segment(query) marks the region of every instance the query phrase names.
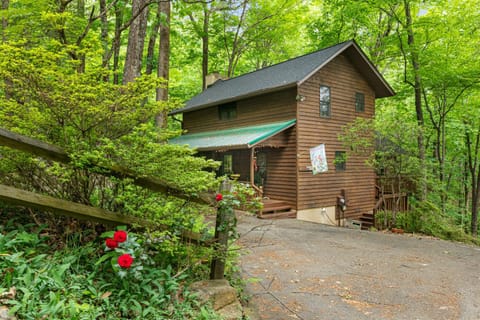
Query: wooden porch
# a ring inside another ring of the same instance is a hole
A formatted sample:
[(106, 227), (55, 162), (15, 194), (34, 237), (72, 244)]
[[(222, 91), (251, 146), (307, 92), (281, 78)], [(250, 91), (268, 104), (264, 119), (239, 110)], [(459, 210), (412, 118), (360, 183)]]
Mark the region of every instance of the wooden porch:
[(267, 198), (262, 200), (263, 204), (263, 209), (257, 213), (257, 217), (261, 219), (279, 219), (292, 218), (296, 218), (296, 210), (292, 209), (292, 206), (288, 204), (285, 201), (270, 199)]

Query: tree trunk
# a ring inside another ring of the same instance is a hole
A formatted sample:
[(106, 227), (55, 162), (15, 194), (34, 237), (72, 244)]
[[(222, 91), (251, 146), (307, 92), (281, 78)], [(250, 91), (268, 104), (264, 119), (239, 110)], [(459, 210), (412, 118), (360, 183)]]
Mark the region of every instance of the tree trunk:
[(421, 199), (425, 201), (427, 193), (427, 186), (426, 182), (427, 170), (425, 164), (425, 154), (424, 135), (423, 131), (424, 125), (424, 119), (422, 105), (422, 82), (420, 74), (420, 65), (418, 51), (416, 46), (413, 28), (413, 22), (410, 7), (410, 3), (408, 0), (404, 0), (407, 35), (407, 41), (410, 51), (410, 59), (412, 64), (414, 77), (414, 84), (413, 82), (415, 101), (415, 107), (418, 127), (420, 128), (417, 138), (418, 148), (418, 154), (423, 172), (423, 178), (421, 182)]
[(104, 67), (108, 67), (108, 63), (110, 55), (109, 54), (109, 49), (108, 28), (108, 24), (107, 7), (106, 0), (100, 0), (99, 3), (100, 9), (101, 31), (101, 41), (103, 49), (102, 62), (102, 66)]
[[(11, 89), (13, 84), (11, 80), (9, 79), (5, 79), (5, 92), (4, 92), (6, 100), (10, 99), (11, 95)], [(8, 25), (8, 19), (4, 17), (2, 17), (2, 43), (4, 43), (7, 41), (7, 37), (6, 32)], [(1, 9), (5, 11), (8, 10), (9, 6), (9, 0), (2, 0), (1, 7)]]
[(157, 8), (155, 23), (152, 28), (151, 34), (150, 35), (147, 49), (146, 68), (145, 72), (149, 75), (153, 73), (154, 68), (158, 65), (155, 61), (155, 47), (159, 33), (161, 23), (162, 15), (162, 11), (161, 0), (159, 0)]
[(132, 13), (133, 20), (130, 26), (124, 69), (123, 76), (123, 83), (125, 84), (132, 81), (139, 76), (140, 76), (142, 67), (143, 53), (145, 38), (147, 25), (148, 11), (147, 0), (133, 0)]
[(114, 76), (113, 83), (118, 85), (120, 82), (118, 70), (119, 68), (120, 46), (123, 21), (123, 8), (119, 3), (115, 3), (115, 34), (111, 51), (113, 51), (113, 72)]
[[(158, 78), (163, 78), (166, 82), (163, 87), (157, 88), (156, 97), (156, 101), (167, 101), (168, 99), (169, 66), (170, 48), (170, 26), (171, 6), (170, 1), (161, 1), (159, 5), (161, 11), (165, 18), (165, 23), (160, 24), (160, 35), (159, 54), (157, 74)], [(167, 125), (167, 111), (163, 111), (156, 116), (155, 120), (158, 127), (165, 128)]]
[(478, 235), (478, 214), (480, 202), (480, 170), (479, 168), (476, 178), (472, 177), (472, 211), (471, 226), (471, 230), (472, 236), (477, 237)]
[[(471, 176), (472, 207), (471, 214), (471, 231), (472, 235), (476, 237), (478, 234), (478, 214), (480, 198), (480, 165), (479, 161), (480, 155), (480, 130), (476, 133), (476, 137), (471, 137), (468, 131), (466, 133), (466, 139), (468, 158), (468, 165)], [(472, 140), (475, 139), (475, 142)]]
[[(84, 73), (86, 68), (86, 57), (85, 53), (79, 53), (77, 54), (79, 62), (79, 63), (77, 67), (77, 72), (80, 73)], [(82, 21), (85, 17), (85, 0), (77, 0), (77, 15)]]
[[(4, 43), (7, 41), (6, 30), (8, 26), (8, 20), (6, 17), (2, 17), (2, 42)], [(2, 0), (1, 5), (2, 12), (3, 11), (7, 11), (9, 7), (9, 1), (11, 0)]]
[(208, 74), (209, 60), (209, 21), (210, 16), (209, 11), (207, 5), (205, 5), (204, 8), (203, 35), (202, 33), (202, 90), (203, 90), (207, 89), (206, 78)]

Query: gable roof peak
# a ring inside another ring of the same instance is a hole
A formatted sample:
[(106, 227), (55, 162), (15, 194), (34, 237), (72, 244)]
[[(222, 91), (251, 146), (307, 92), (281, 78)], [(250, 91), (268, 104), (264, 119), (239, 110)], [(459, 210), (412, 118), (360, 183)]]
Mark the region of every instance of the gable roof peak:
[(218, 81), (212, 86), (195, 96), (187, 102), (184, 108), (174, 110), (171, 114), (193, 111), (211, 106), (234, 101), (262, 94), (281, 90), (299, 85), (305, 81), (329, 62), (339, 55), (345, 52), (349, 58), (357, 64), (359, 69), (365, 76), (375, 90), (377, 97), (390, 96), (394, 94), (391, 88), (353, 39), (297, 57), (222, 81)]

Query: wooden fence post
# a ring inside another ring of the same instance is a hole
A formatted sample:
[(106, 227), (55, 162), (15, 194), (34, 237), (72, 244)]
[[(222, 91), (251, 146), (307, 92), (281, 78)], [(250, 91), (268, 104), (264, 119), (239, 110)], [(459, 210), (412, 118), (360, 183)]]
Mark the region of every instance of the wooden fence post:
[(215, 233), (215, 239), (217, 239), (214, 256), (211, 264), (210, 279), (213, 280), (224, 279), (224, 274), (227, 255), (228, 242), (231, 225), (231, 220), (234, 213), (232, 208), (224, 206), (218, 207), (217, 213)]
[[(216, 219), (215, 234), (216, 243), (214, 248), (215, 252), (211, 263), (210, 276), (210, 280), (218, 280), (224, 279), (225, 266), (228, 252), (228, 242), (230, 233), (235, 224), (235, 214), (233, 204), (228, 201), (229, 195), (227, 194), (224, 198), (220, 193), (216, 197), (220, 196), (220, 199), (217, 198), (218, 206)], [(220, 187), (220, 192), (231, 193), (232, 185), (227, 177), (222, 183)]]

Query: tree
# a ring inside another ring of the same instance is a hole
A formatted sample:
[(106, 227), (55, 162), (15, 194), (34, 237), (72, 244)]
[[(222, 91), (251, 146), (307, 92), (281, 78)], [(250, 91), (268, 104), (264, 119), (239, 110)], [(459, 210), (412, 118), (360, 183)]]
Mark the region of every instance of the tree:
[[(175, 133), (165, 130), (160, 131), (153, 126), (153, 117), (158, 111), (159, 103), (145, 99), (156, 90), (160, 80), (153, 76), (142, 76), (127, 84), (120, 85), (104, 82), (100, 69), (88, 70), (84, 73), (77, 73), (74, 61), (58, 66), (57, 62), (68, 55), (67, 51), (52, 53), (40, 48), (28, 50), (8, 45), (0, 45), (0, 79), (3, 84), (7, 79), (12, 83), (10, 99), (0, 95), (0, 126), (60, 146), (69, 153), (74, 165), (72, 169), (16, 152), (2, 152), (2, 164), (0, 168), (0, 180), (32, 190), (58, 197), (111, 210), (118, 210), (142, 217), (167, 220), (175, 215), (178, 220), (188, 219), (183, 213), (198, 214), (195, 204), (172, 205), (176, 200), (169, 199), (167, 195), (156, 194), (134, 186), (129, 180), (104, 178), (88, 168), (91, 162), (108, 167), (117, 166), (130, 168), (139, 175), (155, 176), (188, 193), (197, 193), (215, 188), (217, 183), (212, 172), (205, 171), (217, 167), (215, 162), (193, 157), (194, 152), (187, 148), (160, 143)], [(4, 86), (0, 86), (0, 92), (4, 92)]]
[(124, 84), (132, 81), (139, 76), (140, 76), (143, 63), (143, 53), (146, 33), (147, 25), (148, 10), (149, 0), (133, 0), (132, 11), (132, 22), (129, 31), (128, 42), (124, 66), (123, 79)]
[(464, 126), (466, 151), (467, 151), (467, 166), (470, 177), (471, 199), (471, 226), (470, 230), (473, 236), (478, 236), (478, 214), (480, 207), (480, 120), (478, 116), (480, 109), (480, 96), (477, 91), (475, 95), (472, 95), (465, 99), (465, 110), (462, 117)]
[[(158, 59), (157, 76), (165, 81), (164, 85), (157, 88), (156, 93), (156, 101), (168, 101), (168, 94), (170, 63), (170, 31), (171, 9), (171, 5), (170, 1), (161, 1), (159, 4), (159, 12), (164, 21), (160, 25), (160, 33), (159, 52)], [(155, 121), (157, 126), (163, 128), (167, 128), (167, 122), (168, 110), (163, 110), (155, 115)]]

